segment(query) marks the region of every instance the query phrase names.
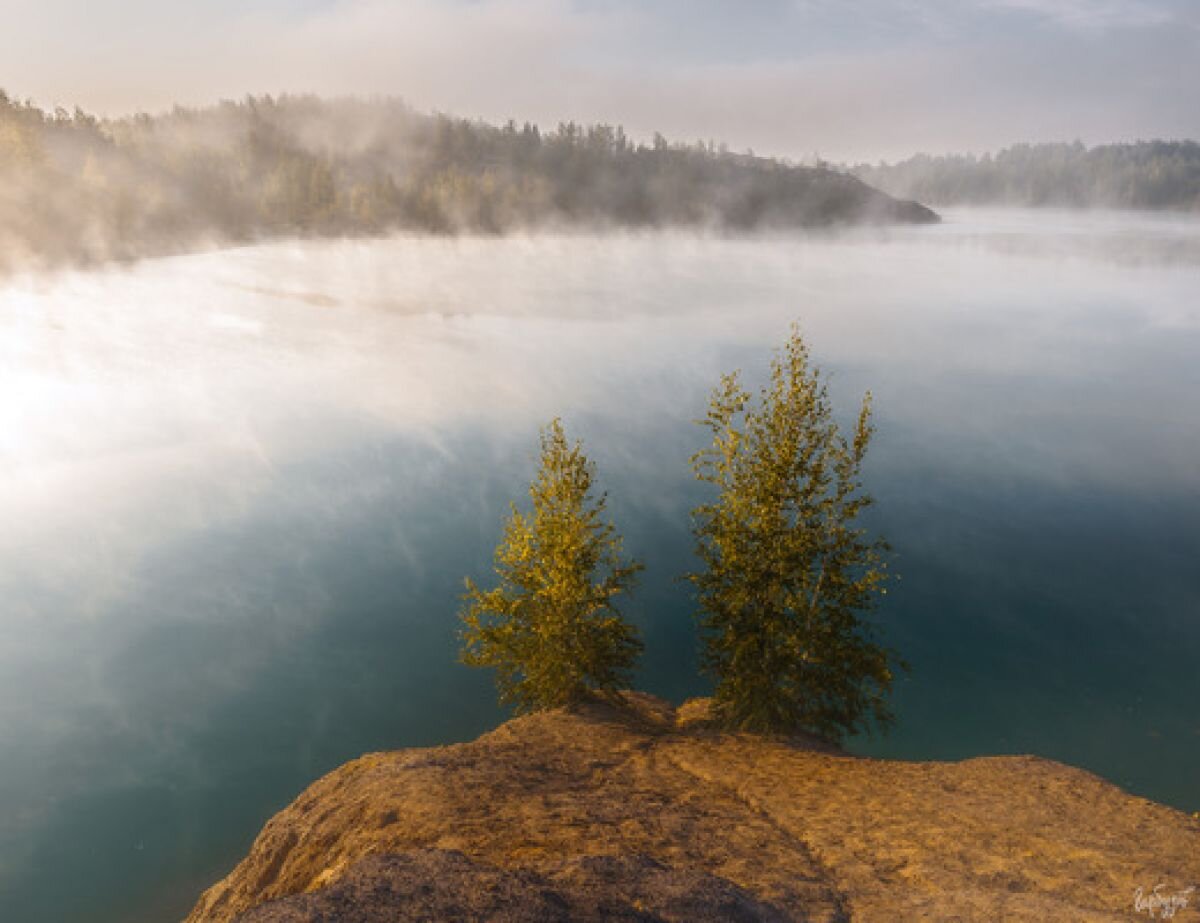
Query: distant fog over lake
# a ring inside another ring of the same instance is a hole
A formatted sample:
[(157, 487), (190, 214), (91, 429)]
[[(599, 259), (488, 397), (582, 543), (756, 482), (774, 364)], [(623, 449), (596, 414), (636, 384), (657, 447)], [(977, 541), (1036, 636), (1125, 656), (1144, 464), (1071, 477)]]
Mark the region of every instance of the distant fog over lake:
[(792, 322), (799, 322), (845, 420), (870, 388), (879, 427), (865, 475), (878, 501), (870, 523), (890, 539), (899, 576), (877, 616), (885, 638), (913, 666), (894, 697), (899, 721), (890, 737), (852, 742), (856, 752), (923, 760), (1028, 752), (1081, 765), (1143, 796), (1200, 811), (1200, 217), (1126, 213), (1003, 210), (946, 212), (940, 226), (746, 238), (652, 235), (429, 238), (281, 243), (163, 259), (95, 271), (6, 277), (0, 289), (0, 921), (143, 923), (177, 918), (244, 853), (261, 824), (320, 774), (363, 752), (468, 739), (500, 721), (488, 675), (456, 665), (457, 608), (464, 575), (486, 577), (509, 500), (524, 501), (540, 426), (557, 414), (595, 460), (617, 524), (648, 570), (626, 608), (648, 642), (637, 685), (677, 700), (700, 693), (690, 591), (676, 577), (693, 566), (688, 510), (705, 495), (687, 468), (705, 433), (694, 424), (721, 372), (741, 367), (756, 384)]

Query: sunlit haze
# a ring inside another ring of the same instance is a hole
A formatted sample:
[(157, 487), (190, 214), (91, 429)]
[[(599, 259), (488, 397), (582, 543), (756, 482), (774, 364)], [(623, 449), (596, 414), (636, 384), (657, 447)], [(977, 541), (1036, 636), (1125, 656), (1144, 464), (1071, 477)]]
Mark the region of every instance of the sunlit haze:
[(1017, 141), (1083, 140), (1087, 143), (1200, 136), (1200, 6), (1188, 0), (883, 0), (765, 0), (761, 2), (586, 0), (265, 0), (182, 3), (171, 0), (17, 0), (7, 5), (0, 45), (5, 90), (47, 106), (76, 104), (113, 115), (260, 93), (303, 92), (398, 95), (417, 107), (497, 120), (614, 122), (645, 138), (655, 131), (683, 140), (712, 139), (774, 155), (850, 160), (903, 157), (919, 151), (986, 150)]

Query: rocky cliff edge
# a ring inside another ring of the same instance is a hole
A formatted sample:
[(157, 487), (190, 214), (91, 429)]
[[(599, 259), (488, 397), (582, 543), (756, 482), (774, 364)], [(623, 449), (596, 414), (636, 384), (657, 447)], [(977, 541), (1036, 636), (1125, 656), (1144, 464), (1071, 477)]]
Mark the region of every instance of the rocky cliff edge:
[[(468, 744), (366, 755), (319, 780), (265, 826), (245, 860), (200, 899), (187, 923), (382, 923), (386, 921), (813, 921), (1002, 920), (1075, 921), (1149, 919), (1150, 895), (1184, 895), (1200, 884), (1200, 820), (1133, 796), (1087, 772), (1035, 757), (992, 757), (953, 763), (887, 761), (854, 757), (811, 739), (770, 740), (711, 729), (703, 701), (676, 708), (649, 696), (627, 692), (617, 702), (521, 717)], [(1200, 897), (1193, 891), (1174, 918), (1200, 920)]]

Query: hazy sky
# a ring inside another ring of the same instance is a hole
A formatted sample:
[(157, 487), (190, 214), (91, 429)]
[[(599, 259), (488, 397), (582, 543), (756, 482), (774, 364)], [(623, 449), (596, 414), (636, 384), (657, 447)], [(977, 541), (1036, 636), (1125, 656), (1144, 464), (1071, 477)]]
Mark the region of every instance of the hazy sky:
[(1090, 143), (1146, 137), (1200, 137), (1200, 0), (500, 0), (7, 0), (0, 42), (3, 87), (45, 105), (75, 105), (112, 114), (267, 92), (375, 93), (401, 95), (417, 107), (495, 119), (620, 121), (639, 137), (659, 129), (672, 138), (724, 140), (736, 148), (801, 157), (815, 153), (836, 160), (904, 156), (916, 151), (982, 150), (1021, 140), (1083, 140)]

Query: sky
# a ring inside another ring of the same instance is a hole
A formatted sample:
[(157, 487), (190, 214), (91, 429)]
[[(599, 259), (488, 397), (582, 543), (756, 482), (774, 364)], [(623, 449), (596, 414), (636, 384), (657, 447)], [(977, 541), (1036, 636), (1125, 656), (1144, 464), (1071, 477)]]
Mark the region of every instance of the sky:
[(769, 155), (851, 161), (901, 158), (917, 152), (983, 151), (1022, 141), (1081, 140), (1090, 144), (1155, 137), (1200, 138), (1200, 0), (203, 0), (5, 0), (5, 27), (0, 33), (0, 86), (15, 97), (112, 115), (208, 103), (253, 93), (304, 92), (400, 96), (419, 109), (497, 120), (620, 122), (637, 138), (659, 131), (676, 140), (714, 140)]

